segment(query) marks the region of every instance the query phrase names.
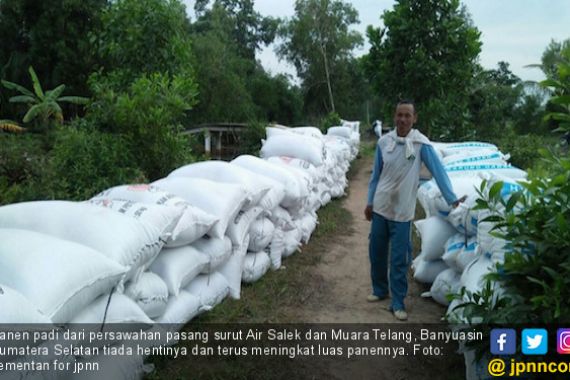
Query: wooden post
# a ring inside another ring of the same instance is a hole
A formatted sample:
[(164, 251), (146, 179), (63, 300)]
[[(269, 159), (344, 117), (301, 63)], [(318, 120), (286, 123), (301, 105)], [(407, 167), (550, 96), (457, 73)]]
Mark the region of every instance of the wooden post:
[(205, 146), (204, 144), (205, 153), (209, 155), (211, 152), (211, 134), (209, 130), (207, 129), (206, 128), (204, 132), (205, 140)]

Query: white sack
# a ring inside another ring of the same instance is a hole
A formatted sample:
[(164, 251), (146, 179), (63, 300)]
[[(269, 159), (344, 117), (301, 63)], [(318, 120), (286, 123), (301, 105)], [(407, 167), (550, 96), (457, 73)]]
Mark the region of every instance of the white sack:
[(323, 136), (323, 134), (319, 128), (312, 126), (303, 126), (301, 127), (296, 127), (288, 129), (288, 131), (299, 134), (307, 136), (310, 136), (317, 139), (321, 139)]
[(197, 297), (200, 301), (201, 306), (200, 311), (205, 311), (214, 307), (223, 301), (229, 293), (229, 284), (224, 276), (217, 272), (212, 272), (214, 273), (200, 275), (189, 284), (184, 290)]
[(491, 260), (490, 255), (485, 254), (480, 256), (469, 265), (465, 269), (461, 276), (460, 282), (462, 287), (464, 287), (469, 291), (473, 293), (475, 292), (479, 292), (483, 289), (484, 285), (484, 276), (494, 271), (495, 263)]
[(123, 185), (111, 188), (104, 191), (97, 195), (97, 197), (128, 200), (142, 203), (168, 206), (175, 207), (181, 210), (182, 214), (177, 224), (172, 232), (172, 236), (166, 242), (166, 247), (173, 247), (182, 246), (191, 243), (206, 234), (217, 221), (216, 217), (207, 213), (201, 209), (192, 205), (182, 198), (166, 191), (159, 189), (158, 187), (146, 184), (139, 184), (137, 185)]
[(167, 285), (159, 276), (151, 272), (143, 272), (136, 282), (130, 282), (125, 289), (125, 295), (132, 299), (150, 318), (154, 319), (160, 317), (166, 309), (169, 294)]
[(414, 279), (420, 282), (429, 284), (433, 282), (439, 273), (443, 272), (444, 270), (448, 269), (447, 265), (441, 259), (437, 260), (426, 260), (424, 255), (420, 254), (412, 263), (412, 267), (414, 271)]
[(468, 265), (480, 256), (481, 252), (478, 248), (477, 237), (472, 237), (468, 239), (467, 243), (458, 254), (456, 258), (456, 261), (459, 272), (463, 272)]
[(183, 247), (163, 249), (151, 266), (150, 271), (158, 275), (166, 283), (169, 293), (174, 296), (178, 295), (180, 289), (187, 285), (204, 270), (208, 263), (208, 257), (191, 246), (185, 246)]
[(282, 229), (276, 228), (273, 234), (269, 249), (269, 253), (271, 261), (271, 269), (276, 270), (280, 268), (282, 264), (282, 257), (284, 253), (285, 249), (284, 233)]
[(438, 274), (433, 283), (430, 289), (431, 297), (437, 302), (445, 306), (449, 305), (450, 301), (448, 301), (447, 296), (449, 294), (454, 294), (458, 292), (460, 287), (460, 275), (454, 269), (450, 268), (445, 270)]
[(258, 280), (267, 273), (271, 265), (271, 261), (269, 257), (265, 251), (261, 251), (259, 252), (255, 252), (247, 253), (245, 257), (243, 270), (242, 275), (242, 281), (245, 283), (252, 283)]
[(260, 175), (265, 176), (282, 184), (284, 188), (284, 197), (281, 203), (285, 206), (288, 207), (299, 202), (302, 196), (299, 182), (297, 180), (289, 171), (276, 165), (254, 156), (248, 155), (243, 155), (234, 159), (230, 164), (242, 167)]
[(327, 135), (334, 135), (349, 139), (351, 138), (353, 132), (352, 132), (351, 128), (343, 126), (334, 126), (327, 129)]
[(2, 283), (18, 291), (55, 323), (65, 323), (96, 298), (116, 285), (126, 272), (126, 268), (107, 258), (97, 251), (73, 242), (30, 231), (11, 229), (0, 229), (0, 276)]
[(173, 324), (182, 326), (206, 309), (202, 309), (202, 305), (199, 298), (185, 290), (181, 290), (177, 296), (170, 296), (166, 309), (164, 313), (157, 321), (162, 324)]
[(39, 201), (20, 203), (0, 207), (0, 228), (18, 228), (35, 231), (88, 246), (98, 251), (110, 259), (128, 268), (125, 280), (137, 277), (149, 264), (156, 256), (164, 244), (166, 238), (163, 234), (164, 229), (158, 229), (153, 226), (118, 213), (108, 209), (84, 203), (64, 201)]
[(508, 177), (514, 179), (524, 179), (528, 176), (525, 171), (508, 164), (507, 165), (487, 164), (472, 164), (474, 165), (446, 166), (444, 167), (449, 177), (462, 176), (475, 176), (482, 172), (492, 172), (502, 176)]
[(483, 150), (496, 151), (499, 149), (495, 145), (488, 143), (483, 142), (471, 141), (472, 142), (467, 142), (444, 144), (439, 144), (440, 149), (444, 156), (450, 156), (455, 154), (464, 153), (468, 151), (479, 151)]
[(83, 309), (77, 314), (73, 318), (69, 323), (88, 324), (100, 324), (129, 323), (139, 323), (151, 325), (154, 323), (135, 302), (124, 294), (112, 293), (109, 303), (109, 294), (105, 294), (99, 297), (92, 303)]
[(434, 216), (433, 217), (413, 222), (421, 238), (421, 251), (425, 260), (436, 260), (441, 258), (445, 250), (445, 244), (449, 238), (455, 234), (456, 230), (447, 222), (441, 218)]
[(282, 257), (288, 257), (300, 249), (301, 244), (301, 240), (303, 237), (303, 233), (300, 228), (296, 228), (289, 231), (284, 231), (284, 237), (283, 237), (285, 248), (283, 252)]
[(455, 270), (455, 271), (462, 272), (463, 268), (460, 268), (457, 260), (459, 255), (465, 247), (465, 236), (459, 233), (450, 237), (445, 244), (445, 252), (442, 257), (442, 259), (446, 264), (449, 267)]
[(272, 136), (266, 140), (261, 149), (260, 155), (263, 159), (276, 156), (284, 156), (300, 158), (310, 162), (317, 167), (322, 165), (324, 160), (324, 147), (322, 141), (305, 136), (300, 136), (292, 133), (290, 134), (276, 135)]
[(48, 324), (52, 321), (45, 315), (24, 296), (19, 292), (5, 285), (0, 284), (0, 324)]
[(233, 245), (244, 245), (245, 239), (247, 235), (251, 225), (258, 217), (264, 210), (260, 207), (254, 207), (250, 209), (245, 211), (241, 210), (234, 219), (233, 222), (229, 224), (226, 234), (230, 239)]
[(317, 215), (313, 213), (307, 213), (300, 219), (300, 223), (298, 225), (302, 232), (302, 241), (306, 244), (308, 243), (312, 234), (315, 229), (318, 222), (317, 219)]
[(292, 220), (290, 213), (285, 209), (281, 207), (277, 207), (271, 211), (269, 218), (272, 222), (276, 228), (279, 228), (283, 230), (290, 230), (296, 227)]
[(85, 203), (87, 203), (106, 208), (151, 225), (158, 230), (163, 230), (162, 235), (168, 242), (173, 236), (174, 229), (178, 223), (182, 215), (182, 210), (176, 207), (159, 205), (147, 204), (126, 200), (121, 200), (106, 198), (93, 198)]
[(270, 189), (271, 184), (263, 180), (263, 177), (257, 177), (250, 171), (246, 169), (232, 165), (224, 161), (220, 161), (210, 160), (189, 164), (172, 171), (167, 178), (185, 177), (207, 179), (215, 182), (237, 184), (243, 186), (246, 190), (250, 199), (250, 203), (243, 205), (243, 208), (249, 208), (258, 205), (261, 200), (267, 193)]
[(235, 217), (247, 200), (247, 192), (243, 186), (235, 184), (221, 183), (199, 178), (170, 177), (152, 183), (156, 186), (181, 197), (194, 206), (197, 207), (218, 218), (218, 222), (214, 224), (207, 234), (213, 237), (223, 238), (229, 224)]
[(274, 224), (267, 218), (258, 218), (251, 223), (249, 230), (250, 241), (249, 242), (248, 250), (254, 252), (258, 252), (264, 250), (271, 242), (273, 238), (273, 234), (275, 230)]
[(240, 299), (241, 289), (241, 279), (245, 257), (249, 243), (249, 235), (246, 236), (242, 245), (234, 245), (232, 248), (232, 254), (228, 261), (220, 267), (219, 272), (221, 274), (225, 277), (229, 287), (229, 296), (233, 299)]
[(505, 155), (498, 151), (494, 152), (490, 152), (487, 150), (482, 151), (474, 151), (467, 154), (459, 154), (446, 157), (442, 160), (444, 165), (457, 166), (462, 165), (477, 164), (481, 163), (490, 164), (506, 164), (508, 161), (509, 155)]
[(232, 253), (232, 243), (229, 237), (225, 236), (223, 239), (206, 237), (198, 240), (192, 244), (193, 247), (208, 257), (208, 262), (201, 273), (207, 274), (216, 270), (229, 259)]

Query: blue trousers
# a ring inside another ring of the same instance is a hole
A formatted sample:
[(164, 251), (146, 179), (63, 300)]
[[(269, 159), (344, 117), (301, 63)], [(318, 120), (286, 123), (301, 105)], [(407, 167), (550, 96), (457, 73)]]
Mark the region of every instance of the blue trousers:
[[(371, 274), (373, 294), (380, 297), (387, 297), (389, 290), (392, 298), (391, 305), (392, 310), (396, 310), (405, 309), (404, 302), (408, 290), (407, 277), (408, 268), (411, 262), (411, 255), (412, 249), (410, 238), (411, 222), (401, 222), (391, 221), (376, 213), (373, 213), (371, 228), (371, 232), (369, 236), (369, 255), (371, 266)], [(390, 255), (390, 260), (389, 283), (388, 280), (388, 258)]]

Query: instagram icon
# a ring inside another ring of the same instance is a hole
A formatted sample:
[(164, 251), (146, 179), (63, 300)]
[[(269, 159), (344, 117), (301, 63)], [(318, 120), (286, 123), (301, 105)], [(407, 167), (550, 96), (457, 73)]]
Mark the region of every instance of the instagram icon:
[(566, 328), (559, 328), (557, 331), (557, 352), (560, 354), (570, 354), (570, 329)]

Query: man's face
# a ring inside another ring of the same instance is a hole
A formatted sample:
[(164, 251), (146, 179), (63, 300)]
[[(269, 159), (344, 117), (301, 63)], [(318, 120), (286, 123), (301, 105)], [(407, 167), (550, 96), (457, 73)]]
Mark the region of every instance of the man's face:
[(410, 131), (417, 120), (417, 116), (415, 112), (414, 106), (410, 104), (401, 104), (397, 106), (394, 118), (395, 123), (397, 128), (397, 132), (398, 136), (403, 137), (407, 136)]

